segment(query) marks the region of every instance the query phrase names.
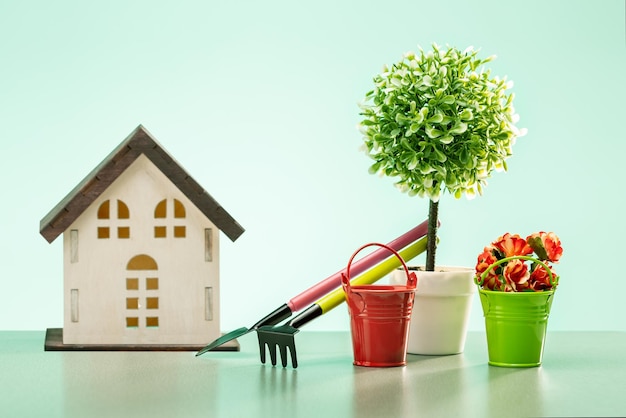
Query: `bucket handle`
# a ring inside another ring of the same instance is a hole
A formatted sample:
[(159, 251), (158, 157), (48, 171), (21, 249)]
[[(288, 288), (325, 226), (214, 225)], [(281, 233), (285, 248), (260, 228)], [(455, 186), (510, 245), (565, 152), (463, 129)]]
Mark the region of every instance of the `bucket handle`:
[(350, 278), (350, 268), (353, 261), (359, 252), (368, 247), (373, 246), (378, 246), (386, 249), (395, 255), (400, 261), (404, 269), (407, 276), (407, 286), (410, 290), (416, 288), (417, 282), (417, 275), (413, 272), (409, 272), (408, 268), (403, 258), (397, 251), (390, 247), (384, 244), (378, 243), (369, 243), (362, 246), (354, 252), (349, 260), (346, 271), (346, 273), (342, 273), (342, 285), (345, 292), (347, 294), (351, 293)]
[[(550, 283), (552, 287), (558, 286), (558, 276), (555, 278), (549, 266), (545, 263), (540, 260), (533, 257), (519, 255), (521, 256), (514, 256), (506, 257), (496, 261), (492, 264), (479, 276), (475, 276), (474, 281), (478, 286), (482, 286), (489, 272), (499, 265), (512, 260), (517, 259), (525, 260), (534, 262), (541, 265), (545, 269), (548, 274)], [(504, 283), (500, 275), (497, 279), (502, 283)]]

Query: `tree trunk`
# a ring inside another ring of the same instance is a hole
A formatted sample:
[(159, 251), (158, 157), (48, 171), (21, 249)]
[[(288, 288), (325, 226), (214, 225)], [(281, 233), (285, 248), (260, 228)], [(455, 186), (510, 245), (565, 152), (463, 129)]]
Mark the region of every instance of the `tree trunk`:
[(431, 199), (429, 206), (428, 226), (427, 237), (426, 271), (434, 271), (437, 245), (437, 238), (438, 216), (438, 202), (433, 202)]

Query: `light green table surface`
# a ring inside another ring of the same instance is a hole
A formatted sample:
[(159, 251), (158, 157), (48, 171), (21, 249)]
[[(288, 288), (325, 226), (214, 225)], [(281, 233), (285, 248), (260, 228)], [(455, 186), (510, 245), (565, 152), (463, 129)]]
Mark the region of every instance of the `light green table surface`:
[(407, 367), (381, 369), (353, 367), (350, 335), (346, 332), (302, 332), (295, 336), (300, 366), (296, 369), (260, 364), (256, 336), (252, 333), (240, 339), (241, 353), (213, 352), (197, 358), (190, 352), (44, 352), (44, 332), (0, 332), (0, 417), (359, 417), (414, 417), (601, 416), (626, 416), (626, 332), (553, 332), (548, 334), (542, 367), (526, 369), (510, 369), (488, 366), (484, 333), (469, 333), (465, 353), (459, 355), (435, 357), (409, 355)]

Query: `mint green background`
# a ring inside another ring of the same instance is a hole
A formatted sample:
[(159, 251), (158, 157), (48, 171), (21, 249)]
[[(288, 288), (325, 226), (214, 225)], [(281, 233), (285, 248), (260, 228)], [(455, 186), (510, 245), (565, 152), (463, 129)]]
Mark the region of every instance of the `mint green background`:
[[(481, 48), (483, 56), (497, 54), (492, 73), (515, 81), (516, 108), (529, 135), (518, 140), (507, 173), (495, 173), (483, 196), (472, 201), (442, 198), (439, 264), (473, 266), (482, 247), (506, 231), (526, 235), (539, 230), (553, 230), (561, 237), (565, 252), (557, 271), (562, 276), (548, 329), (626, 330), (624, 299), (626, 286), (621, 266), (626, 230), (623, 218), (623, 157), (625, 153), (625, 1), (589, 1), (349, 1), (283, 2), (129, 1), (91, 2), (85, 1), (1, 1), (0, 6), (0, 176), (2, 183), (0, 213), (0, 329), (41, 329), (62, 325), (62, 239), (50, 245), (38, 234), (39, 220), (141, 122), (248, 231), (235, 243), (222, 239), (222, 323), (224, 330), (246, 326), (305, 288), (342, 268), (358, 245), (371, 241), (389, 241), (426, 218), (428, 201), (400, 194), (389, 179), (368, 175), (369, 160), (360, 152), (358, 104), (383, 65), (398, 61), (404, 52), (437, 43)], [(349, 329), (347, 310), (341, 307), (310, 325), (308, 329)], [(482, 313), (476, 296), (470, 328), (484, 330)]]

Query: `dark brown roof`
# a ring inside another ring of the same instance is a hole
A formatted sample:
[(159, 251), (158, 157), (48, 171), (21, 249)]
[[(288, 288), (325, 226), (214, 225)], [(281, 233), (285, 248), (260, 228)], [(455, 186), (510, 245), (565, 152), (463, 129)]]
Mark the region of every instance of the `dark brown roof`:
[(234, 242), (244, 231), (241, 225), (187, 173), (147, 131), (140, 125), (115, 149), (60, 202), (40, 221), (40, 232), (47, 241), (51, 243), (71, 225), (93, 201), (97, 199), (113, 182), (124, 171), (142, 154), (154, 163), (199, 210)]

